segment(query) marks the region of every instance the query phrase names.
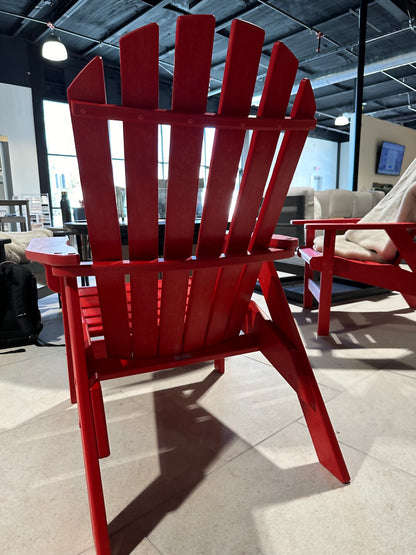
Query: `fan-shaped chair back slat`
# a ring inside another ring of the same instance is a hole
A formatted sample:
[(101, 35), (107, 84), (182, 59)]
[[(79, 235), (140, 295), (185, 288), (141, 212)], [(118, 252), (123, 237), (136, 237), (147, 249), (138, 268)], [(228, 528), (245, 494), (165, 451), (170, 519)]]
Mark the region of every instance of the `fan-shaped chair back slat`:
[[(73, 116), (73, 128), (86, 215), (92, 255), (94, 260), (121, 260), (122, 254), (118, 215), (116, 206), (108, 128), (108, 122), (100, 119), (92, 121), (82, 117)], [(106, 331), (106, 343), (109, 356), (130, 356), (131, 351), (127, 305), (123, 276), (97, 278), (97, 286), (103, 327)], [(70, 101), (75, 100), (105, 105), (106, 99), (103, 66), (101, 58), (95, 58), (79, 75), (68, 89), (68, 97)]]
[[(259, 215), (248, 248), (252, 251), (260, 250), (269, 244), (271, 237), (273, 233), (279, 216), (307, 136), (307, 131), (303, 130), (296, 131), (287, 130), (282, 141)], [(245, 313), (259, 274), (260, 267), (253, 265), (246, 269), (244, 279), (239, 286), (239, 294), (232, 308), (225, 336), (227, 338), (232, 337), (238, 330)], [(291, 118), (312, 118), (315, 112), (315, 101), (309, 81), (303, 80), (300, 85), (291, 113)]]
[[(124, 122), (124, 139), (126, 186), (127, 216), (129, 224), (128, 235), (129, 243), (128, 247), (130, 260), (151, 260), (157, 258), (158, 253), (158, 127), (156, 123), (142, 125), (138, 122)], [(158, 109), (159, 73), (158, 69), (159, 33), (157, 24), (151, 24), (125, 36), (120, 41), (120, 65), (123, 106), (150, 109)], [(157, 272), (131, 276), (131, 289), (132, 347), (134, 356), (156, 356), (158, 347), (158, 312), (157, 307), (158, 279)]]
[[(286, 125), (285, 116), (297, 68), (297, 61), (284, 45), (277, 43), (273, 49), (257, 117), (248, 119), (263, 46), (264, 30), (237, 19), (232, 23), (218, 114), (207, 119), (206, 112), (215, 24), (213, 16), (193, 16), (178, 19), (171, 110), (164, 112), (158, 109), (158, 27), (154, 23), (127, 35), (120, 41), (122, 108), (106, 105), (102, 64), (98, 58), (92, 61), (67, 91), (70, 100), (97, 104), (94, 117), (83, 117), (82, 108), (73, 111), (73, 122), (93, 260), (121, 260), (121, 245), (112, 171), (107, 118), (123, 120), (129, 249), (129, 259), (155, 261), (160, 254), (158, 224), (158, 122), (170, 123), (170, 142), (165, 231), (163, 254), (165, 260), (183, 261), (192, 256), (203, 136), (203, 127), (197, 120), (202, 116), (216, 128), (196, 249), (196, 259), (213, 259), (212, 267), (194, 270), (161, 270), (156, 264), (151, 271), (113, 278), (99, 277), (97, 283), (104, 337), (108, 356), (133, 357), (179, 356), (218, 344), (238, 335), (261, 265), (250, 263), (249, 251), (267, 250), (269, 243), (308, 131), (313, 125), (314, 101), (307, 83), (302, 83), (290, 118)], [(239, 164), (247, 131), (252, 121), (274, 118), (281, 124), (253, 130), (231, 223), (229, 219), (230, 205), (238, 187)], [(247, 256), (247, 263), (220, 269), (214, 263), (221, 254)], [(296, 119), (303, 119), (298, 129), (286, 130), (275, 165), (271, 168), (279, 136)], [(128, 296), (125, 281), (130, 281)]]
[[(238, 172), (238, 167), (246, 131), (243, 127), (241, 130), (230, 130), (220, 129), (216, 131), (213, 148), (196, 254), (203, 257), (209, 256), (218, 257), (223, 251), (230, 206)], [(218, 113), (222, 115), (245, 116), (249, 113), (264, 39), (264, 30), (237, 20), (232, 23), (226, 63)], [(194, 273), (184, 340), (184, 351), (203, 348), (210, 320), (215, 317), (224, 318), (224, 314), (214, 314), (212, 309), (215, 299), (216, 285), (220, 272), (216, 270)], [(229, 288), (225, 295), (233, 294), (235, 292)], [(239, 273), (242, 268), (235, 268), (235, 272)]]
[[(254, 131), (252, 137), (234, 213), (226, 243), (226, 254), (239, 254), (247, 251), (262, 201), (266, 183), (276, 148), (280, 132), (276, 131)], [(247, 268), (224, 268), (218, 281), (214, 306), (223, 306), (229, 318), (220, 317), (220, 312), (214, 308), (213, 313), (214, 317), (211, 321), (206, 340), (207, 344), (215, 344), (219, 338), (224, 338), (226, 330), (228, 330), (227, 338), (238, 333), (244, 313), (250, 299), (255, 283), (249, 276), (254, 272), (258, 272), (260, 267), (256, 266), (248, 275)], [(281, 43), (276, 43), (273, 48), (257, 117), (285, 117), (286, 111), (298, 64), (292, 53)]]
[[(185, 259), (191, 256), (193, 242), (203, 136), (203, 128), (177, 127), (172, 125), (170, 139), (169, 166), (164, 253), (164, 259)], [(172, 110), (200, 114), (206, 111), (215, 23), (214, 17), (202, 19), (196, 16), (179, 20), (177, 28), (172, 99)], [(163, 355), (182, 351), (182, 347), (189, 278), (188, 272), (165, 273), (163, 277), (160, 324), (159, 353)]]

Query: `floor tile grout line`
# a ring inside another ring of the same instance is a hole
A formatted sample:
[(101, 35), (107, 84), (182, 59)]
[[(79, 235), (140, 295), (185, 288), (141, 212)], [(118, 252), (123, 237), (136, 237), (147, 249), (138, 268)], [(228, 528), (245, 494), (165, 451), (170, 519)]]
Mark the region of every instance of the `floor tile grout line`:
[[(0, 438), (4, 434), (12, 433), (18, 431), (22, 428), (31, 424), (34, 422), (51, 418), (53, 418), (57, 415), (70, 410), (76, 410), (76, 405), (71, 404), (63, 409), (49, 414), (39, 415), (35, 415), (29, 419), (11, 428), (3, 430), (0, 430)], [(63, 401), (63, 404), (70, 400), (68, 398)]]
[(410, 376), (407, 374), (406, 374), (399, 370), (394, 370), (387, 368), (382, 369), (387, 372), (395, 374), (409, 378), (412, 380), (415, 380), (416, 378), (416, 366), (414, 370), (413, 370), (415, 375), (414, 376)]
[[(396, 466), (378, 457), (377, 457), (370, 453), (364, 451), (354, 446), (343, 440), (338, 439), (340, 446), (344, 446), (349, 448), (361, 454), (366, 456), (379, 463), (387, 467), (397, 471), (404, 474), (412, 479), (416, 480), (416, 474), (413, 474), (406, 470), (402, 468)], [(348, 465), (348, 461), (347, 462)]]

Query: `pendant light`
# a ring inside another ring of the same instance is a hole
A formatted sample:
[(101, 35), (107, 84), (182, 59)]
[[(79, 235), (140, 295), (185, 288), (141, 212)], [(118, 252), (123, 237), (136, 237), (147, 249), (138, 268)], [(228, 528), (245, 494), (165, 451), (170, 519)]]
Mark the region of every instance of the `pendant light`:
[(65, 61), (68, 57), (67, 50), (65, 46), (61, 41), (57, 35), (56, 37), (54, 30), (54, 25), (49, 22), (47, 24), (51, 31), (50, 35), (42, 45), (42, 57), (48, 60), (53, 61)]

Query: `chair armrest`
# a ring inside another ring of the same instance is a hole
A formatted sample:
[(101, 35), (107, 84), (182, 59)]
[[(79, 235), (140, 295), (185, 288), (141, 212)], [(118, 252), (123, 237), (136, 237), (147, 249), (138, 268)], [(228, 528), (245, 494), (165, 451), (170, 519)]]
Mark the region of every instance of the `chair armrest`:
[(333, 224), (343, 223), (354, 224), (359, 222), (360, 218), (332, 218), (328, 219), (311, 219), (305, 220), (307, 219), (297, 220), (291, 220), (291, 224), (297, 225), (316, 224), (320, 225), (328, 223)]
[[(382, 229), (386, 231), (390, 229), (409, 228), (416, 229), (416, 222), (371, 222), (360, 223), (359, 220), (351, 219), (346, 219), (338, 221), (330, 220), (315, 220), (305, 223), (305, 228), (315, 230), (319, 229), (322, 230), (336, 230), (347, 231), (352, 229), (356, 230), (371, 229)], [(299, 224), (302, 220), (298, 220)]]
[(273, 234), (269, 246), (269, 248), (289, 249), (293, 250), (297, 248), (299, 242), (297, 238), (278, 234)]
[(26, 251), (26, 257), (31, 260), (44, 264), (52, 266), (77, 266), (80, 262), (80, 257), (76, 249), (70, 246), (69, 243), (68, 237), (47, 237), (45, 238), (38, 238), (32, 239)]

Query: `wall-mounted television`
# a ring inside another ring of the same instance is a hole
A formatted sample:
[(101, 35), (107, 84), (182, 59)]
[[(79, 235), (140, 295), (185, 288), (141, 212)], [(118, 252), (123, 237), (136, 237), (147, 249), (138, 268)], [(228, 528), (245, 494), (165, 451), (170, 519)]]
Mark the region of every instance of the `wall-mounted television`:
[(401, 168), (405, 149), (404, 145), (383, 141), (379, 151), (377, 162), (376, 173), (384, 175), (400, 175)]

